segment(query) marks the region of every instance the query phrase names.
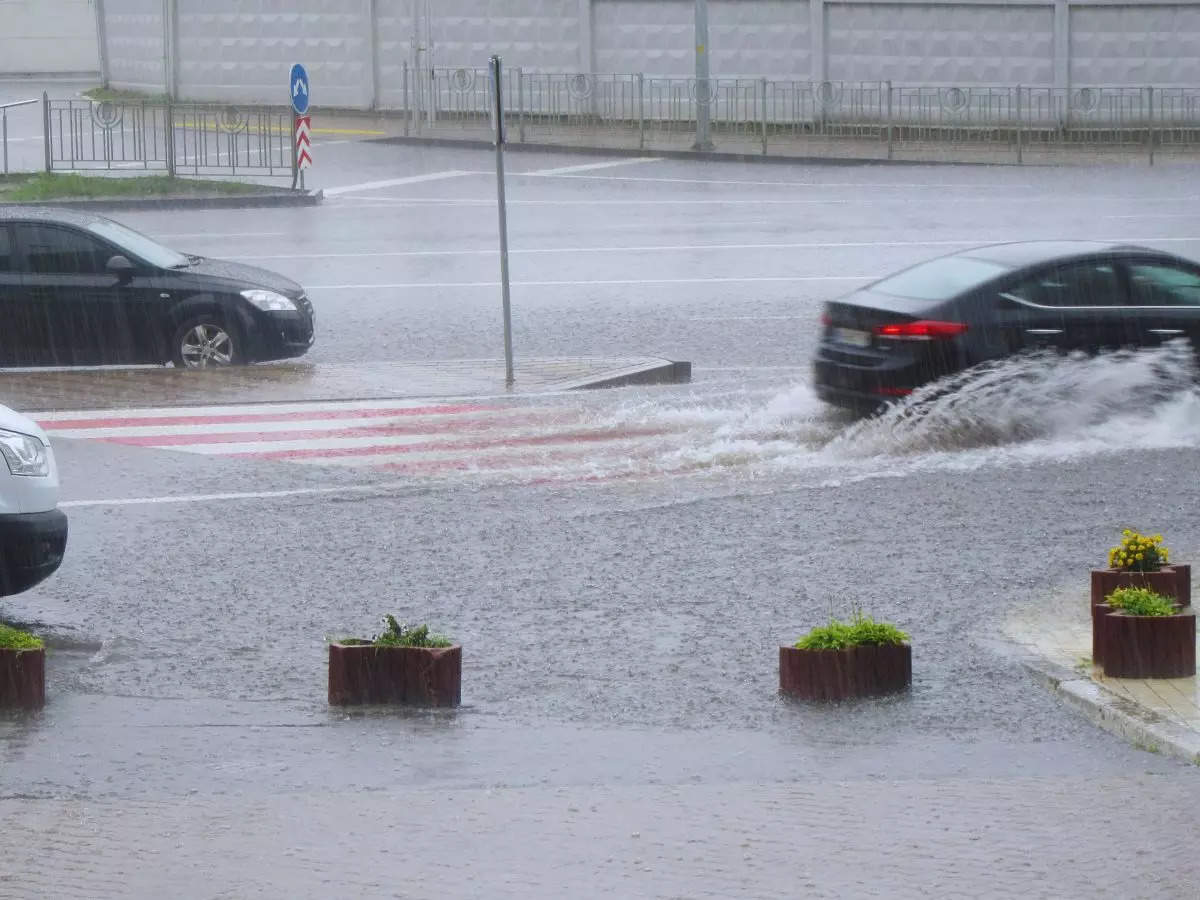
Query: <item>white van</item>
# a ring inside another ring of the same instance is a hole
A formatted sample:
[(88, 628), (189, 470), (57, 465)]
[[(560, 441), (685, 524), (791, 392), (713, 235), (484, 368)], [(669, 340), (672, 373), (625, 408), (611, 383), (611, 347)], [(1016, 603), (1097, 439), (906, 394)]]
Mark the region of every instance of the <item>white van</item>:
[(0, 596), (18, 593), (36, 585), (58, 569), (64, 554), (68, 530), (67, 517), (58, 508), (59, 480), (55, 458), (44, 431), (33, 421), (4, 406), (0, 406), (0, 493)]

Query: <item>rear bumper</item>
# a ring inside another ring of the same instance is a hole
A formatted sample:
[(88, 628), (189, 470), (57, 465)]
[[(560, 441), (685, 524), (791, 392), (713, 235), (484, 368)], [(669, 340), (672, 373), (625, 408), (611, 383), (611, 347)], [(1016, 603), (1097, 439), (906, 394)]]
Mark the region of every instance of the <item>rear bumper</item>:
[(0, 596), (23, 592), (41, 582), (59, 568), (65, 551), (68, 533), (68, 523), (66, 515), (58, 509), (46, 512), (0, 516)]

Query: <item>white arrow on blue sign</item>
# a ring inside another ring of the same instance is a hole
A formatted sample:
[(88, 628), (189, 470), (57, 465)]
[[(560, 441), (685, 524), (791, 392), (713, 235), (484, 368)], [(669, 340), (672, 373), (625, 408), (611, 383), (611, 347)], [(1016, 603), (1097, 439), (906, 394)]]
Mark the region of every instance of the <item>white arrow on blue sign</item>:
[(309, 105), (309, 80), (305, 68), (297, 62), (291, 68), (289, 79), (289, 91), (292, 107), (297, 115), (306, 115)]

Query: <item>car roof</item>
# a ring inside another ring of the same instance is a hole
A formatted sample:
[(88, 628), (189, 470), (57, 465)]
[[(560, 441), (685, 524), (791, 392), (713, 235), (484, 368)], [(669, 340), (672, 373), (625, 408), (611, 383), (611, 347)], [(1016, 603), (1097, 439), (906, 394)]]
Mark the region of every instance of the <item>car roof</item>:
[(93, 222), (102, 221), (104, 217), (93, 213), (59, 207), (45, 206), (0, 205), (0, 222), (23, 221), (54, 222), (81, 227), (85, 227)]
[(996, 244), (965, 250), (952, 255), (984, 260), (1015, 268), (1020, 268), (1045, 262), (1116, 252), (1122, 253), (1139, 252), (1163, 256), (1170, 256), (1160, 251), (1124, 243), (1096, 241), (1027, 241)]

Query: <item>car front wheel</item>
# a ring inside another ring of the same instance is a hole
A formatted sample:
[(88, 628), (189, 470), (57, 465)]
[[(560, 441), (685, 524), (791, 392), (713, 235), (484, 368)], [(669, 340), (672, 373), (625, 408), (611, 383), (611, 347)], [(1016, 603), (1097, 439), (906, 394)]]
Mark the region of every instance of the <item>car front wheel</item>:
[(191, 319), (181, 324), (176, 330), (172, 339), (172, 361), (177, 368), (208, 368), (243, 364), (245, 360), (241, 336), (237, 329), (227, 323), (220, 317), (214, 314), (208, 314)]

